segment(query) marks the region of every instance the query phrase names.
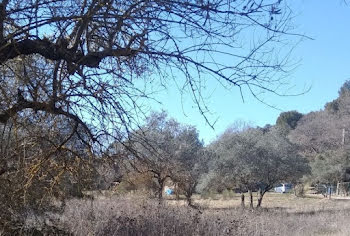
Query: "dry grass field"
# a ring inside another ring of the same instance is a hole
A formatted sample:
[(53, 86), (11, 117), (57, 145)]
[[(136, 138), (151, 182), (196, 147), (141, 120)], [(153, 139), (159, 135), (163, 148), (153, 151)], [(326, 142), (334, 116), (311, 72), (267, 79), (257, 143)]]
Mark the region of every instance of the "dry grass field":
[[(350, 197), (340, 197), (332, 196), (331, 200), (320, 195), (314, 194), (307, 194), (305, 197), (301, 198), (291, 194), (267, 193), (263, 199), (262, 209), (258, 209), (251, 210), (247, 207), (243, 212), (240, 208), (240, 196), (233, 194), (229, 196), (215, 195), (210, 199), (202, 199), (197, 196), (196, 203), (206, 208), (205, 213), (223, 215), (229, 218), (231, 213), (236, 211), (236, 216), (240, 219), (244, 219), (242, 223), (246, 229), (242, 231), (235, 232), (240, 235), (244, 235), (247, 233), (250, 235), (350, 235), (350, 224), (348, 223), (350, 218)], [(256, 195), (254, 195), (254, 205), (257, 201)], [(242, 214), (237, 214), (237, 212), (242, 212)]]
[[(274, 193), (270, 192), (265, 194), (262, 205), (263, 209), (273, 210), (277, 209), (292, 213), (295, 212), (300, 212), (318, 210), (340, 210), (348, 207), (350, 210), (350, 197), (341, 197), (333, 196), (329, 199), (324, 197), (320, 194), (308, 194), (304, 197), (297, 197), (291, 193), (286, 194)], [(240, 194), (231, 194), (227, 196), (223, 196), (222, 194), (217, 194), (212, 196), (208, 199), (203, 199), (199, 196), (194, 197), (196, 203), (207, 208), (223, 209), (228, 208), (235, 208), (240, 207)], [(257, 194), (254, 194), (254, 205), (256, 205), (257, 199)], [(248, 196), (246, 196), (246, 201), (245, 203), (248, 207)]]
[[(293, 235), (350, 235), (350, 199), (326, 199), (318, 195), (309, 195), (303, 198), (298, 198), (291, 194), (284, 194), (268, 193), (264, 199), (262, 208), (252, 210), (248, 208), (242, 209), (240, 205), (239, 196), (233, 194), (229, 196), (213, 195), (211, 199), (202, 199), (195, 195), (195, 204), (202, 206), (200, 211), (184, 205), (184, 201), (167, 200), (162, 203), (145, 197), (132, 195), (124, 196), (100, 196), (94, 200), (86, 200), (76, 199), (68, 201), (63, 214), (48, 214), (44, 217), (35, 219), (36, 224), (59, 225), (61, 229), (74, 235), (187, 235)], [(27, 224), (35, 224), (30, 219)]]

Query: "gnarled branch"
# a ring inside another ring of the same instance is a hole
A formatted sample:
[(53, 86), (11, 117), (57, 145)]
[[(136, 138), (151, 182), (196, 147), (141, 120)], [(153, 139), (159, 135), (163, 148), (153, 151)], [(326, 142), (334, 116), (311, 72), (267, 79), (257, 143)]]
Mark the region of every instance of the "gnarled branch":
[(59, 44), (53, 43), (48, 40), (36, 39), (35, 40), (29, 39), (24, 39), (24, 40), (17, 42), (8, 43), (0, 46), (0, 65), (11, 59), (13, 59), (20, 55), (26, 55), (39, 54), (47, 59), (58, 61), (59, 60), (64, 60), (64, 61), (94, 68), (98, 67), (100, 63), (103, 58), (112, 56), (117, 57), (131, 57), (135, 55), (138, 51), (137, 49), (126, 48), (110, 49), (106, 49), (102, 51), (96, 52), (92, 52), (85, 55), (81, 52), (73, 49), (66, 48)]
[(95, 141), (94, 135), (92, 133), (85, 123), (76, 115), (63, 110), (61, 107), (56, 107), (51, 104), (39, 102), (29, 101), (25, 100), (20, 102), (16, 104), (12, 107), (6, 110), (0, 114), (0, 123), (5, 123), (12, 117), (19, 112), (24, 110), (27, 109), (32, 109), (36, 111), (45, 111), (45, 112), (57, 115), (62, 115), (68, 118), (73, 120), (77, 123), (81, 125), (85, 130), (93, 141)]

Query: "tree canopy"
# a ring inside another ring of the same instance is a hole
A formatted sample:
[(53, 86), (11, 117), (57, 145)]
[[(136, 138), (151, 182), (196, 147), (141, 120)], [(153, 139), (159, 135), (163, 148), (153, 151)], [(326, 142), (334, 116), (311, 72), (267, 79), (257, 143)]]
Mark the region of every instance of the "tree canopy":
[(300, 113), (296, 111), (289, 111), (287, 112), (282, 112), (279, 116), (276, 121), (276, 125), (282, 130), (287, 133), (291, 130), (296, 128), (297, 124), (297, 122), (301, 119), (303, 115)]
[(311, 112), (305, 115), (299, 120), (295, 129), (290, 132), (288, 137), (291, 141), (299, 146), (299, 152), (311, 161), (312, 175), (310, 178), (311, 182), (318, 183), (330, 183), (345, 182), (349, 181), (349, 163), (348, 159), (349, 153), (349, 132), (348, 128), (350, 124), (350, 98), (349, 81), (346, 81), (339, 90), (338, 97), (325, 105), (324, 109), (316, 112)]
[(260, 195), (257, 206), (261, 205), (262, 199), (265, 193), (271, 189), (277, 184), (284, 182), (296, 183), (302, 176), (309, 173), (309, 169), (307, 160), (299, 155), (295, 146), (283, 135), (275, 128), (265, 133), (263, 129), (255, 128), (250, 128), (239, 132), (225, 133), (214, 142), (211, 147), (219, 157), (215, 161), (215, 168), (211, 171), (218, 173), (213, 177), (221, 180), (221, 185), (225, 185), (227, 188), (238, 189), (242, 192), (255, 190), (259, 189)]
[(129, 142), (128, 147), (132, 147), (131, 151), (132, 158), (129, 158), (129, 162), (133, 165), (135, 170), (140, 173), (150, 173), (158, 186), (157, 193), (159, 198), (162, 198), (164, 187), (167, 180), (170, 180), (178, 185), (190, 198), (194, 191), (200, 175), (202, 174), (201, 169), (205, 165), (204, 158), (203, 144), (199, 139), (198, 131), (194, 127), (181, 124), (173, 119), (169, 118), (165, 112), (160, 113), (153, 113), (148, 117), (145, 125), (138, 130), (131, 134), (127, 142)]

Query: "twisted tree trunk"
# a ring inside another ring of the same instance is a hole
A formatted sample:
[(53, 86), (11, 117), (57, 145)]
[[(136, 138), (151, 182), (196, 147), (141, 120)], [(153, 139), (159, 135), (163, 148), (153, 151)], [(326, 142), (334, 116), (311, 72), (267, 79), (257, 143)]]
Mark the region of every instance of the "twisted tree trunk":
[(243, 192), (241, 195), (241, 207), (244, 208), (245, 208), (245, 196)]
[(250, 199), (250, 208), (254, 208), (253, 201), (253, 194), (251, 189), (248, 190), (248, 191)]

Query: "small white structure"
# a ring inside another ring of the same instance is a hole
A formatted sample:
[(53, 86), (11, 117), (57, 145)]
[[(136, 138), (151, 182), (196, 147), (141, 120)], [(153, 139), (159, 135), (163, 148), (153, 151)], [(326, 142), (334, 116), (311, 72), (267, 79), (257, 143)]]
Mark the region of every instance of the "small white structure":
[(287, 183), (283, 183), (279, 185), (274, 188), (274, 191), (278, 193), (287, 193), (291, 191), (292, 189), (292, 184)]

